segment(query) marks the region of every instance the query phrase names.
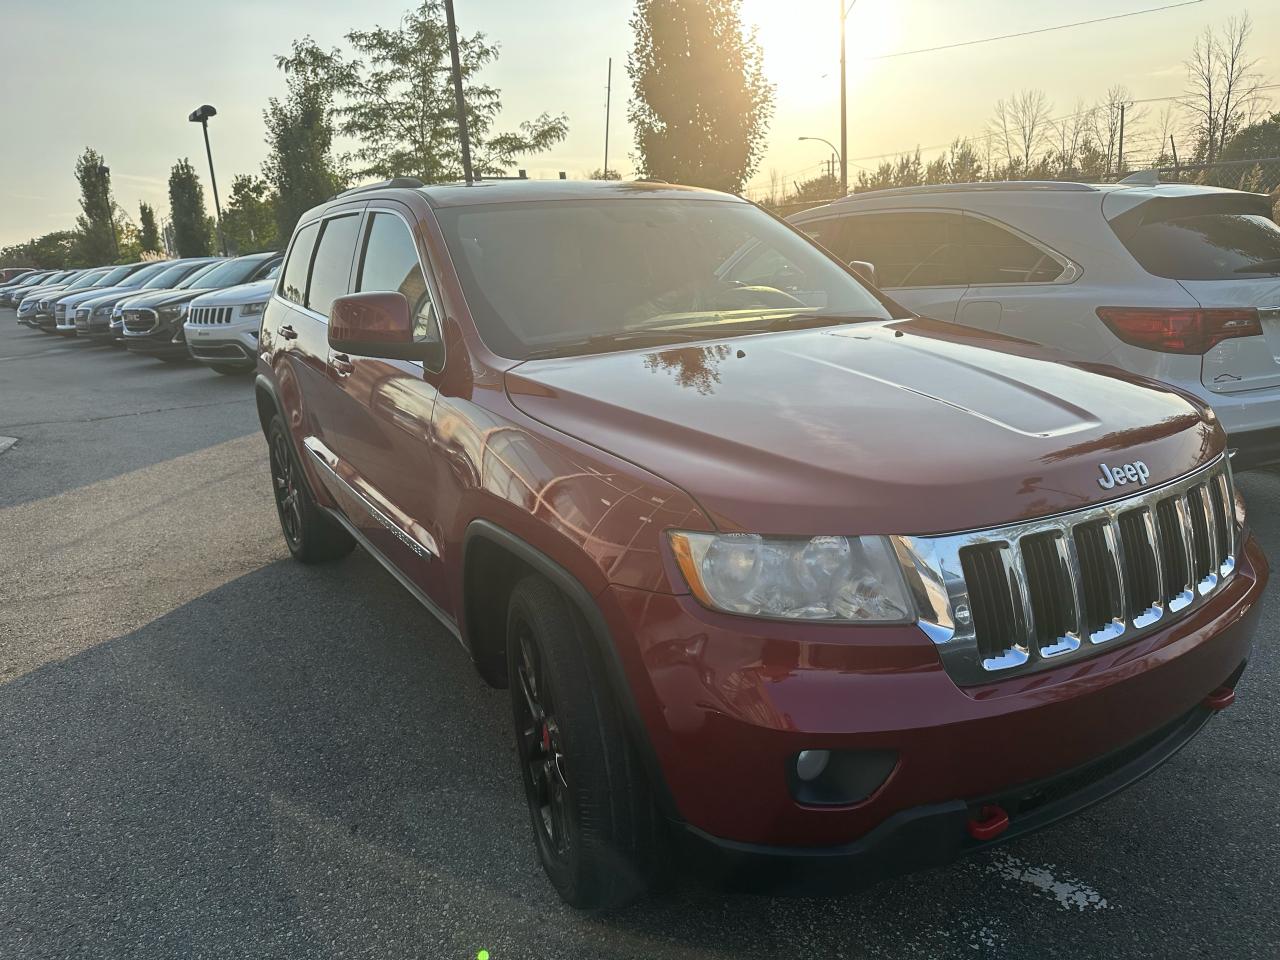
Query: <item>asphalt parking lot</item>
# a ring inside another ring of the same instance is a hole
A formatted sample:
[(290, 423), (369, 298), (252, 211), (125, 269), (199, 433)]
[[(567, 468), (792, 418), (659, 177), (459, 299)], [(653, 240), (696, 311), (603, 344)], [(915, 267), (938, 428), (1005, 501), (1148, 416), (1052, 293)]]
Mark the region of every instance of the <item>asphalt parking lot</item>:
[[(885, 883), (861, 894), (824, 900), (735, 896), (683, 879), (664, 895), (612, 917), (581, 916), (561, 905), (538, 866), (517, 773), (504, 693), (485, 688), (449, 635), (361, 550), (336, 565), (308, 569), (291, 562), (277, 528), (249, 382), (27, 331), (0, 309), (0, 436), (18, 440), (0, 455), (0, 957), (322, 957), (535, 958), (1135, 957), (1274, 956), (1280, 944), (1280, 664), (1280, 594), (1272, 588), (1237, 703), (1163, 768), (1125, 793), (1066, 824), (955, 866)], [(1255, 526), (1269, 555), (1280, 556), (1280, 471), (1240, 477)]]

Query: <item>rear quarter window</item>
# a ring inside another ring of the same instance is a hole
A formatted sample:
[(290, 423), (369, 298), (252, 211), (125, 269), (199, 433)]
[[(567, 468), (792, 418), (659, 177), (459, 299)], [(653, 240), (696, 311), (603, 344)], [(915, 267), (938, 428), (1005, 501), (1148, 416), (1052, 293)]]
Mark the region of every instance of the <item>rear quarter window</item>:
[(308, 272), (319, 228), (319, 223), (312, 223), (297, 231), (279, 287), (279, 292), (282, 297), (300, 306), (305, 303)]

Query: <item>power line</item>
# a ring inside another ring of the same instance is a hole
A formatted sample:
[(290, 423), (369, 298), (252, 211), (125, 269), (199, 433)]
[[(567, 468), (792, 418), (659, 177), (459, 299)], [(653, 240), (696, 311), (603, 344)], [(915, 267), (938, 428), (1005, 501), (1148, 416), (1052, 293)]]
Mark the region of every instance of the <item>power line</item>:
[(1180, 2), (1119, 14), (1014, 33), (917, 49), (884, 54), (866, 58), (870, 60), (882, 60), (963, 47), (1046, 33), (1087, 25), (1122, 19), (1198, 4), (1204, 0), (1182, 0)]

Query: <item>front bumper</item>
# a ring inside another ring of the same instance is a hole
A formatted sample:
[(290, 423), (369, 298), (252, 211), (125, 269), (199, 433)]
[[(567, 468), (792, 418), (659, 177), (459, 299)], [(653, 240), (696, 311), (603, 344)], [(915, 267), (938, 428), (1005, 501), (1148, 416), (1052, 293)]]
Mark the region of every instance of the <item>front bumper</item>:
[(188, 356), (187, 346), (180, 327), (176, 329), (165, 322), (159, 327), (144, 334), (133, 334), (127, 330), (123, 330), (123, 340), (130, 351), (158, 357), (183, 357)]
[[(888, 877), (943, 865), (975, 852), (1012, 841), (1080, 812), (1130, 786), (1160, 766), (1188, 743), (1217, 711), (1203, 702), (1163, 727), (1107, 755), (1053, 777), (1025, 784), (976, 800), (955, 800), (899, 811), (852, 843), (826, 847), (775, 847), (721, 840), (689, 826), (681, 837), (687, 852), (707, 871), (742, 887), (815, 893), (864, 886)], [(1008, 814), (1008, 827), (991, 840), (975, 839), (968, 827), (978, 812), (996, 805)], [(1233, 690), (1243, 665), (1225, 686)]]
[[(917, 819), (906, 812), (930, 810), (928, 830), (954, 831), (946, 857), (962, 847), (971, 806), (1093, 763), (1192, 713), (1211, 690), (1231, 682), (1247, 658), (1269, 569), (1258, 545), (1250, 538), (1244, 547), (1235, 574), (1208, 603), (1160, 631), (1063, 667), (974, 687), (958, 688), (943, 668), (934, 646), (916, 626), (860, 628), (755, 621), (708, 612), (691, 598), (611, 586), (598, 597), (612, 636), (629, 639), (615, 644), (651, 745), (672, 816), (712, 845), (777, 848), (806, 856), (856, 847), (886, 824)], [(796, 801), (788, 775), (800, 750), (894, 751), (898, 763), (867, 799), (844, 806), (816, 806)]]
[(209, 327), (188, 322), (184, 327), (187, 347), (191, 356), (202, 363), (255, 369), (258, 347), (258, 322), (231, 326)]

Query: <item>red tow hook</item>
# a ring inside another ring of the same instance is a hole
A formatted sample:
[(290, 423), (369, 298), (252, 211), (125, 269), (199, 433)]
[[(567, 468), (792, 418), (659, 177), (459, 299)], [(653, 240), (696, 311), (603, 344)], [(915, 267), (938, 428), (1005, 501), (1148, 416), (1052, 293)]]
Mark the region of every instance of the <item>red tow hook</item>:
[(1233, 704), (1235, 700), (1235, 689), (1227, 687), (1220, 687), (1209, 694), (1203, 701), (1203, 705), (1214, 711), (1220, 711), (1225, 709)]
[(967, 824), (968, 831), (973, 838), (980, 841), (985, 841), (993, 839), (1005, 831), (1009, 825), (1009, 817), (1007, 813), (1002, 807), (995, 805), (988, 805), (981, 808), (978, 817), (970, 818)]

